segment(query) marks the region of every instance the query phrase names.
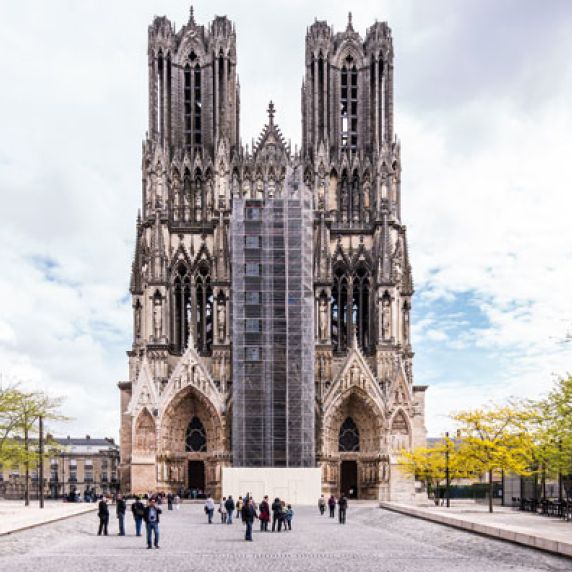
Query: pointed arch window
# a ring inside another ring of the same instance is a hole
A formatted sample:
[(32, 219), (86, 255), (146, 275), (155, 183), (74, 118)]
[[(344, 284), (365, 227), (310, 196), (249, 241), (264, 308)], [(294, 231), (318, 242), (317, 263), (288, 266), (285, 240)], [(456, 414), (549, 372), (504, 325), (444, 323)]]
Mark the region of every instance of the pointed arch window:
[(358, 113), (358, 74), (356, 66), (351, 55), (348, 55), (344, 61), (341, 72), (341, 95), (340, 99), (341, 105), (341, 142), (342, 148), (349, 148), (353, 153), (357, 149)]
[(200, 63), (195, 53), (191, 51), (184, 69), (184, 123), (185, 145), (189, 147), (201, 145), (202, 141), (202, 99), (201, 70)]
[(207, 452), (207, 438), (205, 429), (203, 424), (198, 417), (194, 416), (187, 427), (185, 439), (185, 452)]
[(213, 341), (213, 313), (214, 307), (213, 291), (211, 283), (210, 270), (206, 264), (202, 264), (197, 271), (195, 277), (197, 313), (196, 317), (197, 343), (197, 347), (200, 352), (204, 354), (210, 353)]
[(371, 297), (370, 293), (371, 285), (371, 272), (364, 266), (359, 266), (353, 274), (352, 289), (352, 320), (355, 325), (358, 344), (366, 353), (370, 348), (370, 303)]
[(164, 69), (165, 65), (162, 50), (159, 50), (157, 58), (157, 95), (158, 99), (157, 112), (157, 122), (158, 120), (157, 130), (160, 140), (162, 141), (164, 137), (164, 93), (165, 89), (164, 82)]
[(331, 310), (330, 325), (331, 323), (331, 339), (335, 351), (343, 351), (347, 348), (348, 332), (348, 320), (349, 316), (348, 311), (348, 277), (344, 268), (338, 267), (334, 273), (334, 283), (332, 291)]
[(191, 312), (191, 282), (189, 273), (185, 264), (179, 264), (176, 269), (173, 286), (173, 302), (172, 306), (174, 315), (172, 321), (174, 330), (173, 333), (173, 342), (177, 352), (182, 353), (187, 345), (189, 334), (189, 328)]
[(351, 417), (347, 417), (340, 428), (339, 437), (339, 452), (360, 452), (360, 439), (359, 430), (355, 422)]

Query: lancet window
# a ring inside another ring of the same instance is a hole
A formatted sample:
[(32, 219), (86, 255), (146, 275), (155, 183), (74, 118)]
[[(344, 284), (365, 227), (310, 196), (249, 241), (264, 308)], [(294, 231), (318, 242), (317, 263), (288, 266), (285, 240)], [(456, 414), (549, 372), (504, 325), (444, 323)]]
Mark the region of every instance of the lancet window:
[(191, 52), (184, 70), (184, 125), (185, 143), (187, 147), (201, 145), (202, 141), (202, 101), (201, 78), (201, 70), (199, 61), (195, 53)]
[(353, 275), (352, 288), (353, 299), (352, 310), (352, 318), (355, 325), (355, 332), (357, 337), (358, 345), (365, 351), (370, 350), (370, 300), (371, 274), (365, 266), (359, 266)]
[(195, 275), (197, 312), (196, 317), (197, 345), (198, 350), (205, 355), (211, 352), (213, 340), (213, 310), (214, 302), (209, 269), (207, 265), (202, 264)]
[(341, 133), (341, 142), (342, 148), (349, 148), (353, 153), (357, 148), (358, 116), (358, 74), (356, 66), (351, 55), (348, 55), (344, 61), (341, 72), (341, 124), (342, 128)]
[(176, 351), (183, 353), (188, 341), (191, 310), (191, 282), (188, 270), (186, 264), (179, 264), (176, 269), (173, 286), (173, 304), (172, 304), (174, 316), (172, 321), (174, 330), (173, 333), (173, 341)]
[(347, 274), (342, 267), (338, 267), (335, 271), (334, 276), (334, 283), (332, 291), (331, 310), (331, 317), (330, 321), (331, 327), (331, 338), (334, 350), (339, 351), (345, 350), (347, 346), (348, 322), (348, 314), (347, 310), (348, 302), (348, 293), (349, 287)]

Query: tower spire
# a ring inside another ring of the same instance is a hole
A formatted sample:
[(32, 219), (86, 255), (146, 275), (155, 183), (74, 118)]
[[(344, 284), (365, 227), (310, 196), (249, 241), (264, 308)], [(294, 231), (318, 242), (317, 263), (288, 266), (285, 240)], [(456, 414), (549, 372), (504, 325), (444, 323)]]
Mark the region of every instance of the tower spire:
[(191, 3), (190, 9), (189, 24), (191, 24), (193, 26), (197, 25), (196, 24), (194, 16), (194, 7)]
[(275, 107), (272, 101), (273, 100), (270, 100), (269, 105), (267, 111), (269, 118), (269, 124), (271, 127), (274, 123)]

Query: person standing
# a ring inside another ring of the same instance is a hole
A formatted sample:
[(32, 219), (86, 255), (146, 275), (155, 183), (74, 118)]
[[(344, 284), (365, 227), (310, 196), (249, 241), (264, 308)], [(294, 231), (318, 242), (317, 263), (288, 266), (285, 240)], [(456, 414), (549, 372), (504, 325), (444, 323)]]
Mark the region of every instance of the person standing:
[(335, 518), (335, 514), (336, 500), (335, 496), (332, 494), (328, 500), (328, 503), (330, 514), (329, 513), (330, 518)]
[(272, 512), (272, 532), (275, 532), (276, 525), (278, 522), (278, 533), (281, 529), (282, 519), (281, 517), (282, 513), (282, 504), (279, 498), (277, 496), (271, 506)]
[(343, 492), (338, 502), (339, 523), (341, 524), (345, 524), (346, 522), (346, 513), (348, 505), (348, 501), (347, 498)]
[(141, 527), (145, 510), (145, 508), (139, 497), (137, 496), (131, 508), (133, 515), (135, 523), (136, 536), (141, 536)]
[(161, 508), (158, 507), (154, 498), (151, 498), (144, 512), (144, 519), (146, 524), (147, 540), (147, 549), (152, 549), (152, 538), (154, 534), (154, 545), (157, 550), (159, 547), (159, 516), (162, 512)]
[(168, 511), (169, 510), (173, 511), (173, 502), (174, 498), (172, 493), (170, 491), (167, 496)]
[(221, 524), (226, 524), (227, 518), (226, 499), (227, 501), (226, 497), (223, 497), (219, 505), (219, 511), (221, 515)]
[(118, 493), (116, 499), (116, 515), (118, 520), (119, 530), (118, 535), (125, 536), (125, 532), (124, 523), (127, 506), (125, 501), (120, 493)]
[(109, 512), (106, 496), (103, 496), (98, 506), (99, 527), (98, 531), (98, 535), (101, 535), (102, 533), (107, 536), (108, 534)]
[(232, 520), (235, 507), (235, 504), (232, 495), (229, 495), (228, 499), (226, 500), (225, 505), (227, 512), (227, 524), (232, 524)]
[(268, 496), (264, 496), (263, 500), (260, 504), (259, 509), (259, 513), (258, 517), (260, 521), (260, 530), (264, 532), (268, 532), (268, 526), (270, 519), (270, 506), (268, 500)]
[(209, 524), (212, 524), (212, 520), (215, 508), (215, 504), (214, 501), (210, 495), (209, 495), (205, 503), (205, 511), (207, 515)]
[(322, 494), (318, 502), (318, 507), (321, 515), (324, 515), (326, 503), (324, 497), (324, 495)]
[(236, 502), (236, 507), (237, 513), (236, 511), (236, 516), (237, 520), (240, 516), (241, 518), (241, 512), (243, 504), (242, 501), (241, 497), (239, 496)]
[(256, 512), (249, 498), (247, 498), (243, 505), (242, 512), (242, 520), (246, 523), (245, 541), (252, 541), (252, 531), (254, 520), (256, 517)]
[(293, 511), (292, 507), (289, 503), (287, 506), (286, 515), (285, 529), (287, 528), (290, 532), (292, 529), (292, 525), (291, 525), (293, 517)]
[(177, 511), (180, 509), (181, 499), (181, 498), (178, 494), (174, 496), (174, 502), (175, 508)]

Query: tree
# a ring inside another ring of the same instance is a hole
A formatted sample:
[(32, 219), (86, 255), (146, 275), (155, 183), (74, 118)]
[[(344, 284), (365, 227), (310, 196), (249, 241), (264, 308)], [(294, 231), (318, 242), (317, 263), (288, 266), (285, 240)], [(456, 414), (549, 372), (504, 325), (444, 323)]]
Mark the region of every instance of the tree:
[[(36, 424), (41, 416), (44, 420), (62, 420), (66, 419), (59, 411), (62, 402), (62, 398), (53, 398), (42, 392), (23, 393), (23, 396), (20, 406), (20, 417), (16, 429), (22, 438), (23, 447), (20, 453), (20, 462), (25, 468), (25, 505), (29, 506), (29, 475), (30, 467), (42, 463), (44, 459), (40, 458), (38, 449), (34, 447), (30, 447), (30, 438), (36, 435), (37, 431)], [(38, 485), (43, 488), (43, 482)]]
[(461, 443), (456, 453), (462, 462), (472, 467), (480, 474), (488, 474), (489, 482), (489, 512), (493, 512), (493, 473), (500, 470), (515, 473), (522, 476), (530, 475), (533, 458), (534, 441), (529, 431), (532, 415), (529, 409), (520, 404), (510, 404), (503, 406), (495, 406), (456, 413), (452, 417), (458, 424)]
[(0, 387), (0, 463), (5, 464), (11, 461), (14, 457), (18, 444), (14, 442), (14, 435), (21, 421), (21, 416), (23, 400), (23, 393), (15, 386), (11, 386), (6, 388)]
[(461, 478), (465, 478), (473, 475), (475, 470), (468, 459), (458, 455), (458, 447), (454, 440), (447, 435), (432, 447), (422, 447), (409, 451), (403, 452), (399, 462), (402, 466), (403, 471), (426, 485), (429, 496), (436, 493), (448, 477), (450, 481)]
[[(63, 399), (59, 398), (52, 398), (42, 391), (24, 392), (17, 385), (6, 388), (0, 388), (0, 464), (25, 466), (25, 505), (29, 505), (29, 468), (43, 462), (39, 455), (38, 448), (31, 446), (31, 440), (37, 433), (36, 424), (41, 416), (45, 420), (64, 420), (68, 419), (59, 412)], [(53, 451), (53, 442), (49, 448)]]
[(547, 476), (559, 478), (559, 496), (562, 496), (562, 475), (570, 473), (572, 461), (572, 375), (567, 377), (559, 379), (553, 389), (544, 399), (528, 402), (532, 413), (532, 434), (535, 444), (535, 465), (541, 475), (543, 486)]

